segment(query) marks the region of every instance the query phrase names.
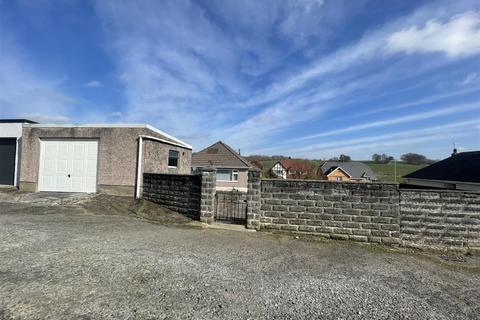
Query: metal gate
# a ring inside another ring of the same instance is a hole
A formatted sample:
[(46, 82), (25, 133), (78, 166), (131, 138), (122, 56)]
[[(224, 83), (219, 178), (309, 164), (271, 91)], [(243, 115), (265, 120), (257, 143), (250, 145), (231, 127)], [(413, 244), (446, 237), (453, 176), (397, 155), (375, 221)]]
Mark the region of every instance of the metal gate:
[(246, 222), (247, 202), (245, 193), (236, 191), (231, 191), (227, 192), (223, 191), (217, 191), (215, 197), (215, 220), (230, 223), (245, 224)]

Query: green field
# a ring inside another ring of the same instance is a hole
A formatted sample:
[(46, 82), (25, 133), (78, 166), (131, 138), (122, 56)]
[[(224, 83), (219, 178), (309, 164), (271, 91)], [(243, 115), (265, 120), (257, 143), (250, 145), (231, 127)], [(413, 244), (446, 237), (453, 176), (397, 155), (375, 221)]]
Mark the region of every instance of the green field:
[[(394, 168), (394, 161), (387, 164), (382, 164), (374, 163), (370, 161), (361, 161), (370, 167), (377, 176), (379, 181), (393, 182), (395, 181)], [(401, 162), (397, 162), (396, 167), (397, 182), (404, 182), (402, 176), (419, 169), (426, 165), (416, 165), (406, 164)], [(275, 164), (277, 160), (263, 160), (262, 163), (264, 167), (263, 171), (265, 175), (265, 173)], [(320, 165), (324, 162), (320, 160), (313, 161), (318, 165), (316, 166)]]
[[(361, 161), (370, 167), (377, 176), (379, 181), (395, 182), (395, 176), (394, 172), (395, 170), (393, 161), (387, 164), (380, 164), (374, 163), (370, 161)], [(425, 166), (426, 165), (415, 165), (407, 164), (400, 162), (396, 162), (396, 170), (397, 182), (404, 182), (403, 176), (407, 174), (417, 170)]]

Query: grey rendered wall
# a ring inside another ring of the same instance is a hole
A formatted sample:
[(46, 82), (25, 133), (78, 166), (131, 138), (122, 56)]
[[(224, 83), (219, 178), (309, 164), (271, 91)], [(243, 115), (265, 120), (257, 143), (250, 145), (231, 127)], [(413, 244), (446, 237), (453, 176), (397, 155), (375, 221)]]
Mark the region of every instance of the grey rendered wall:
[(222, 190), (227, 190), (224, 188), (237, 188), (237, 189), (241, 188), (241, 191), (245, 190), (246, 191), (248, 184), (248, 169), (239, 170), (239, 178), (237, 182), (231, 182), (217, 181), (216, 183), (217, 189)]

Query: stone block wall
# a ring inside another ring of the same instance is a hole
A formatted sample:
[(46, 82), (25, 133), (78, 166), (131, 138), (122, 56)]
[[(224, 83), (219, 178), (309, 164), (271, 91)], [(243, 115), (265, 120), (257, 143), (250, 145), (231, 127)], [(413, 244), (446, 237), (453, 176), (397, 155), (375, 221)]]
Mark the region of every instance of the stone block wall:
[[(397, 184), (387, 183), (353, 183), (305, 180), (283, 180), (275, 179), (261, 180), (259, 171), (250, 169), (248, 178), (247, 207), (247, 228), (262, 230), (276, 230), (289, 232), (314, 234), (333, 239), (401, 245), (415, 247), (452, 248), (452, 247), (480, 252), (480, 193), (462, 191), (401, 189)], [(206, 223), (214, 223), (215, 216), (216, 169), (206, 168), (194, 175), (145, 174), (143, 198), (156, 202), (172, 210), (193, 216)]]
[(261, 186), (261, 207), (259, 221), (260, 229), (270, 229), (313, 233), (329, 238), (336, 239), (383, 243), (400, 243), (399, 196), (396, 184), (370, 183), (342, 183), (326, 181), (291, 180), (263, 180)]
[(405, 244), (411, 246), (429, 246), (466, 247), (471, 248), (476, 247), (480, 247), (480, 194), (471, 192), (440, 190), (400, 190), (400, 215), (401, 237)]
[(203, 168), (201, 172), (201, 200), (200, 221), (206, 223), (214, 223), (215, 207), (216, 180), (216, 169), (212, 168)]
[(247, 203), (247, 228), (259, 230), (260, 228), (261, 201), (261, 170), (254, 168), (248, 171), (248, 180)]
[(202, 176), (200, 175), (159, 174), (145, 173), (144, 175), (143, 194), (144, 199), (157, 203), (169, 209), (189, 216), (198, 219), (201, 211), (201, 198)]

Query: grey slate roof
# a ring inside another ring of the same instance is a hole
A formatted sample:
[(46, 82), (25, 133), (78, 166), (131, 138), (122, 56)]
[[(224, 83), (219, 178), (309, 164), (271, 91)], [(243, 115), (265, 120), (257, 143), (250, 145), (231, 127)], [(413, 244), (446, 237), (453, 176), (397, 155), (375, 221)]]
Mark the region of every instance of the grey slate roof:
[(404, 176), (404, 178), (408, 178), (432, 180), (449, 181), (480, 183), (480, 151), (474, 151), (470, 152), (462, 152), (418, 170)]
[(220, 141), (192, 155), (192, 167), (203, 167), (212, 166), (218, 168), (231, 168), (246, 169), (251, 166), (249, 162), (242, 157), (229, 146), (221, 141)]
[(373, 172), (370, 167), (365, 164), (361, 162), (349, 161), (350, 162), (330, 161), (326, 161), (321, 167), (322, 171), (327, 174), (334, 170), (335, 168), (340, 167), (345, 171), (354, 179), (361, 179), (367, 176), (371, 178), (369, 179), (376, 180), (377, 178)]

